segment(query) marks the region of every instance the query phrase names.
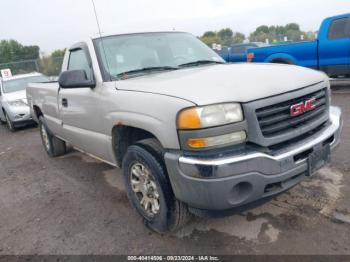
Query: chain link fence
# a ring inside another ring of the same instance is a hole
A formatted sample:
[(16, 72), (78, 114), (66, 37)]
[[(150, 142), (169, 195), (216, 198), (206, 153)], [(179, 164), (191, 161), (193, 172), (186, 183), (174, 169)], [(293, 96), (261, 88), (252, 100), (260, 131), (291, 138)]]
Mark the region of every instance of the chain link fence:
[(39, 59), (16, 61), (13, 62), (0, 64), (0, 70), (3, 69), (10, 69), (13, 75), (23, 74), (35, 72), (39, 72), (47, 76), (51, 77), (55, 77), (59, 75), (60, 74), (63, 60), (63, 57), (44, 57), (40, 59)]

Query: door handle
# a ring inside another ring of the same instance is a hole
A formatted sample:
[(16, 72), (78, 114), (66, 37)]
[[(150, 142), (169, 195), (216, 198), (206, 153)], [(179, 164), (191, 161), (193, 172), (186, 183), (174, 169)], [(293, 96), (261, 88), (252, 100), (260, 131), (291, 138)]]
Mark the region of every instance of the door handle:
[(68, 100), (66, 98), (62, 98), (62, 106), (64, 107), (68, 107)]

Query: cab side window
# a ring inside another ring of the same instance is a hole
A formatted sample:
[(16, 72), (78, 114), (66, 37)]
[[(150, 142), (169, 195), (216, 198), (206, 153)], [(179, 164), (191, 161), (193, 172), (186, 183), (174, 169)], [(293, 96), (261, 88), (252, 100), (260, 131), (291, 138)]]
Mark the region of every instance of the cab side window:
[(235, 47), (231, 47), (231, 52), (232, 54), (243, 53), (245, 52), (245, 47), (243, 46), (233, 46)]
[(70, 54), (68, 66), (68, 70), (83, 70), (87, 73), (86, 74), (88, 80), (92, 80), (93, 78), (92, 69), (88, 60), (85, 52), (81, 49), (76, 49), (78, 50), (71, 51)]
[(349, 29), (350, 31), (349, 22), (349, 18), (342, 18), (340, 19), (334, 20), (331, 24), (329, 28), (328, 37), (330, 40), (346, 38), (350, 36), (350, 34)]

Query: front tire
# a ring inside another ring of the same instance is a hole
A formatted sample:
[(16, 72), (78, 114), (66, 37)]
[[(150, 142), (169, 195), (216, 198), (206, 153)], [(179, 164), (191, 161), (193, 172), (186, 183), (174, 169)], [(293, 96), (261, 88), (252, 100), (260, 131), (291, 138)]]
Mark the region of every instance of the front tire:
[(174, 231), (180, 228), (187, 222), (190, 215), (186, 205), (176, 199), (171, 187), (166, 171), (165, 165), (159, 147), (155, 148), (155, 139), (147, 139), (129, 147), (122, 163), (123, 169), (125, 187), (129, 199), (132, 205), (143, 219), (145, 225), (155, 232), (162, 233)]
[(6, 112), (3, 114), (5, 114), (6, 122), (8, 128), (11, 132), (15, 132), (16, 130), (16, 129), (13, 123)]
[(5, 125), (6, 123), (6, 119), (4, 120), (3, 121), (0, 117), (0, 125)]
[(44, 147), (45, 150), (50, 157), (55, 157), (60, 156), (65, 154), (66, 150), (66, 143), (62, 140), (54, 136), (48, 128), (46, 124), (45, 119), (41, 116), (39, 119), (39, 127), (42, 143)]

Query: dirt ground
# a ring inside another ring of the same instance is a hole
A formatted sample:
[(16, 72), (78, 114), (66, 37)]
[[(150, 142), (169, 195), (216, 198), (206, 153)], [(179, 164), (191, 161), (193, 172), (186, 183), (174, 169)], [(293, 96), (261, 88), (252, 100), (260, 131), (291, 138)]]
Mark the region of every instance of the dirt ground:
[(315, 176), (306, 180), (288, 192), (257, 208), (229, 217), (217, 219), (193, 219), (190, 224), (178, 233), (170, 235), (159, 235), (151, 232), (143, 226), (142, 221), (130, 206), (123, 188), (120, 171), (80, 153), (74, 151), (62, 157), (50, 159), (43, 150), (37, 128), (26, 128), (12, 134), (4, 126), (0, 126), (0, 254), (204, 254), (350, 254), (350, 118), (350, 89), (343, 88), (333, 92), (332, 103), (342, 108), (345, 122), (340, 146), (333, 155), (332, 165), (324, 168)]

